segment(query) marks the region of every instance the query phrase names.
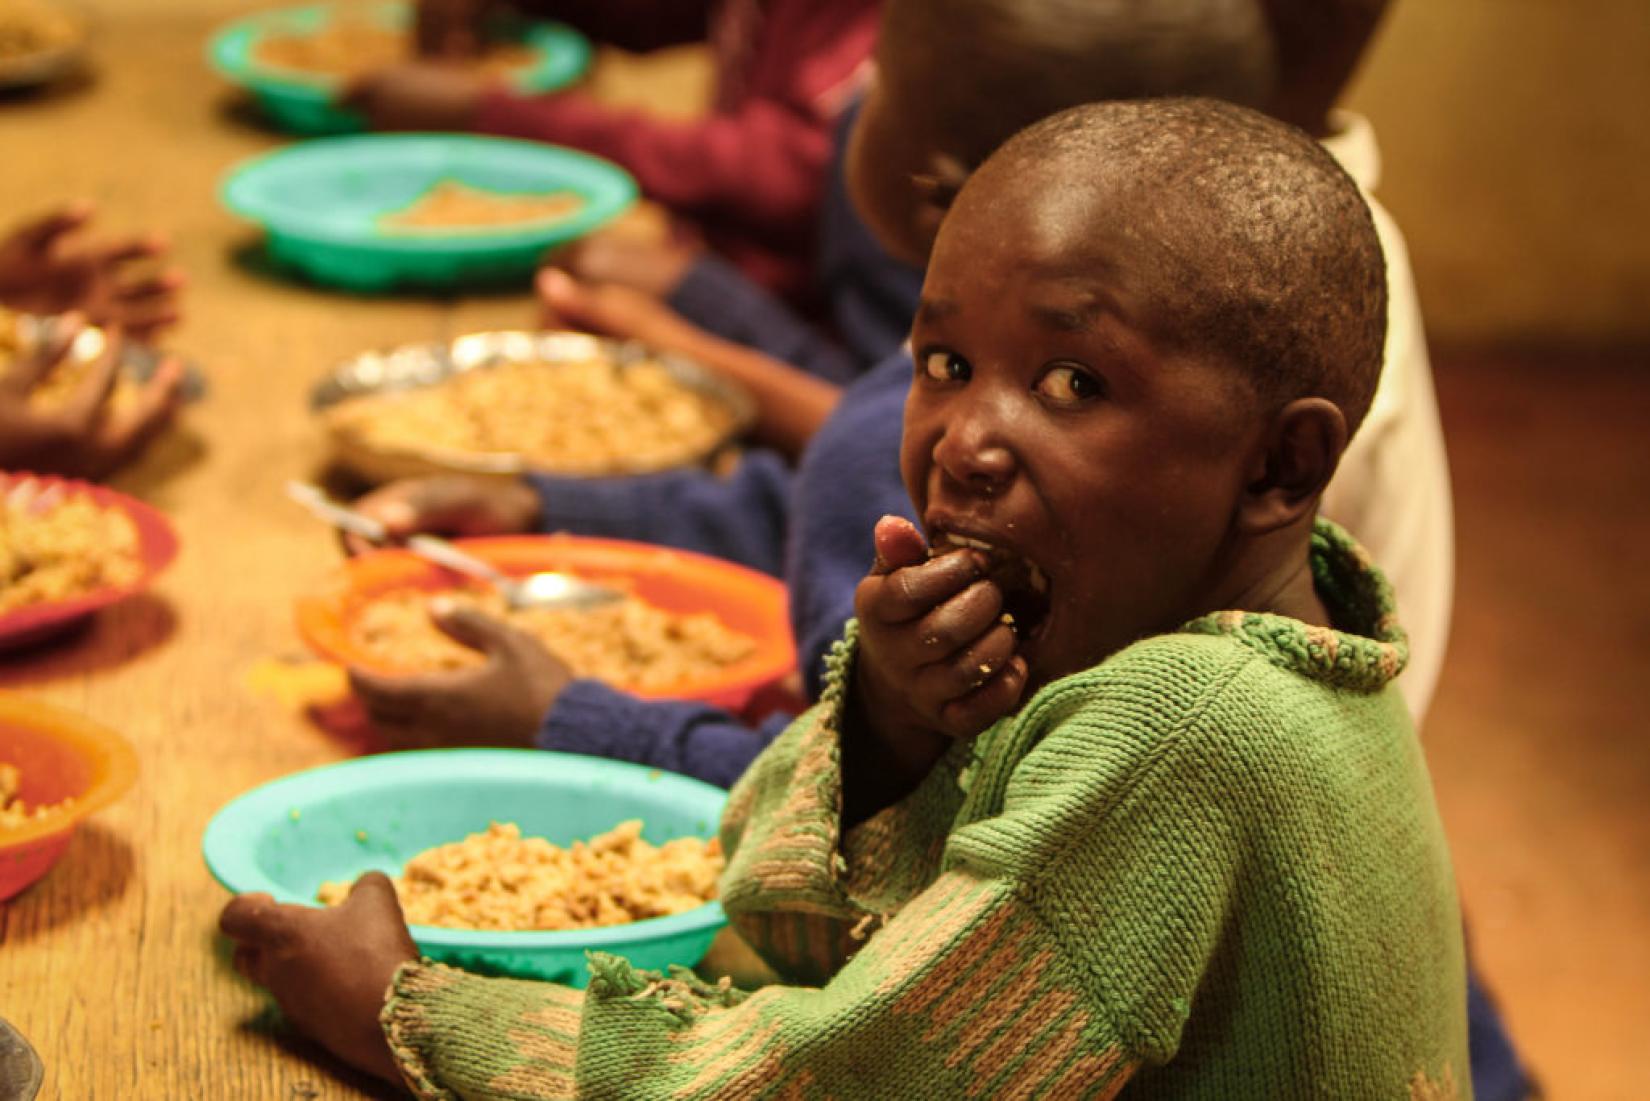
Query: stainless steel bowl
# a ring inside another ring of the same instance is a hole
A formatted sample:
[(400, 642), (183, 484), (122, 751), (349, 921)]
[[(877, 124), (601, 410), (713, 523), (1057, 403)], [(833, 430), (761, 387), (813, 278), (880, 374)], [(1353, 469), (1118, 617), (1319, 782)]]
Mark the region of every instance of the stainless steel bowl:
[(461, 372), (516, 362), (571, 363), (605, 357), (622, 368), (645, 360), (662, 365), (676, 381), (724, 407), (730, 414), (730, 424), (713, 445), (669, 467), (636, 466), (587, 477), (651, 474), (663, 469), (708, 465), (746, 433), (755, 422), (756, 404), (747, 391), (690, 359), (650, 350), (642, 345), (572, 332), (491, 331), (464, 335), (446, 344), (417, 344), (355, 355), (319, 381), (311, 393), (311, 410), (324, 419), (337, 461), (357, 476), (374, 483), (443, 472), (492, 475), (518, 475), (534, 471), (565, 476), (568, 472), (544, 468), (518, 454), (465, 452), (442, 448), (393, 448), (370, 443), (323, 415), (331, 408), (351, 398), (431, 386)]

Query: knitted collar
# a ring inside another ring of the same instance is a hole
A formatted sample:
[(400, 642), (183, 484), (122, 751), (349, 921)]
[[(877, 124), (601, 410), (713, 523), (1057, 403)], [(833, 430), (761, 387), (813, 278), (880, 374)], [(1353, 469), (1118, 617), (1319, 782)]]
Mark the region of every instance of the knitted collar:
[(1348, 690), (1374, 692), (1396, 677), (1408, 660), (1408, 638), (1397, 620), (1391, 587), (1366, 553), (1345, 531), (1326, 519), (1317, 520), (1312, 537), (1310, 563), (1317, 592), (1343, 630), (1312, 626), (1285, 616), (1232, 610), (1210, 613), (1183, 626), (1186, 633), (1229, 635), (1281, 667)]

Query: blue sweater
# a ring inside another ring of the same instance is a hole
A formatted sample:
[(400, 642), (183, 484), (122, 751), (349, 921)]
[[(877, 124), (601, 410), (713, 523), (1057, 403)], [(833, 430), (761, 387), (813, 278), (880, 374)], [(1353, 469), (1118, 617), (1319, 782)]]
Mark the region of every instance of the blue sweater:
[[(847, 388), (830, 419), (810, 444), (794, 477), (773, 454), (753, 451), (725, 480), (695, 470), (600, 482), (537, 478), (547, 527), (583, 534), (632, 538), (718, 555), (777, 573), (781, 565), (789, 588), (792, 625), (807, 695), (815, 700), (822, 686), (824, 656), (852, 613), (854, 590), (875, 557), (871, 532), (883, 514), (912, 515), (898, 469), (904, 400), (913, 368), (902, 350)], [(544, 748), (635, 761), (728, 786), (792, 718), (777, 714), (755, 729), (725, 711), (692, 702), (641, 700), (594, 680), (577, 680), (563, 692), (544, 719), (537, 742)]]

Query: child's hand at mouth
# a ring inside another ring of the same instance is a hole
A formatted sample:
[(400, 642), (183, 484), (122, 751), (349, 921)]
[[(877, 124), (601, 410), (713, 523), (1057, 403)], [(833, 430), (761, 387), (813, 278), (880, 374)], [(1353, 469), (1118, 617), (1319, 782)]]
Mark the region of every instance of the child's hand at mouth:
[(986, 556), (972, 550), (955, 550), (930, 559), (924, 536), (907, 520), (886, 515), (874, 530), (877, 561), (856, 589), (859, 647), (844, 737), (845, 817), (850, 824), (903, 796), (934, 766), (952, 739), (976, 735), (1017, 706), (1027, 682), (1026, 660), (1015, 653), (1015, 633), (1004, 620), (1002, 592), (987, 576)]

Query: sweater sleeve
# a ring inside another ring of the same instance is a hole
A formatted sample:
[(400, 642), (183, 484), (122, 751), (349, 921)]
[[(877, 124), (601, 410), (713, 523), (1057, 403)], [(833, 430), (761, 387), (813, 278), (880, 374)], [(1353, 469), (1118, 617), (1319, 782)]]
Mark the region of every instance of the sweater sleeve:
[[(1202, 869), (1228, 858), (1218, 830), (1165, 841), (1177, 850), (1168, 864), (1143, 863), (1126, 844), (1112, 843), (1113, 864), (1095, 864), (1100, 851), (1069, 829), (1117, 824), (1138, 841), (1136, 778), (1159, 826), (1180, 773), (1151, 766), (1151, 754), (1124, 753), (1101, 765), (1099, 788), (1070, 762), (1073, 751), (1093, 752), (1092, 735), (1117, 735), (1104, 711), (1120, 700), (1044, 693), (1030, 715), (1007, 721), (1005, 757), (1029, 744), (1023, 765), (984, 779), (966, 798), (1000, 802), (1000, 813), (954, 834), (938, 874), (884, 920), (872, 899), (922, 858), (924, 823), (942, 785), (927, 783), (888, 820), (868, 822), (840, 841), (831, 823), (840, 776), (834, 752), (848, 647), (834, 655), (829, 696), (771, 747), (731, 796), (723, 831), (737, 846), (724, 883), (724, 905), (736, 919), (764, 912), (848, 919), (858, 912), (880, 928), (820, 986), (772, 986), (748, 995), (677, 972), (669, 977), (636, 972), (622, 961), (594, 955), (591, 984), (583, 996), (562, 988), (482, 979), (424, 963), (402, 968), (384, 1012), (386, 1032), (407, 1080), (426, 1098), (673, 1097), (840, 1096), (1115, 1096), (1140, 1063), (1142, 1002), (1184, 1015), (1192, 989), (1179, 986), (1189, 948), (1211, 941), (1203, 897), (1221, 894)], [(796, 954), (820, 950), (815, 927), (790, 929)], [(1212, 840), (1220, 850), (1210, 857), (1194, 850)]]
[(695, 262), (668, 299), (673, 309), (709, 332), (757, 350), (832, 383), (846, 384), (859, 373), (853, 356), (725, 260), (708, 253)]
[(730, 787), (765, 747), (774, 740), (791, 720), (791, 715), (775, 714), (754, 727), (741, 722), (736, 716), (712, 706), (686, 701), (640, 699), (592, 679), (574, 680), (557, 699), (543, 721), (536, 741), (540, 748), (629, 761), (695, 777), (721, 787)]
[(528, 480), (542, 498), (541, 528), (599, 537), (632, 539), (721, 557), (775, 575), (782, 573), (792, 474), (778, 454), (753, 450), (742, 456), (737, 467), (725, 478), (697, 468), (623, 478), (581, 479), (532, 474)]

